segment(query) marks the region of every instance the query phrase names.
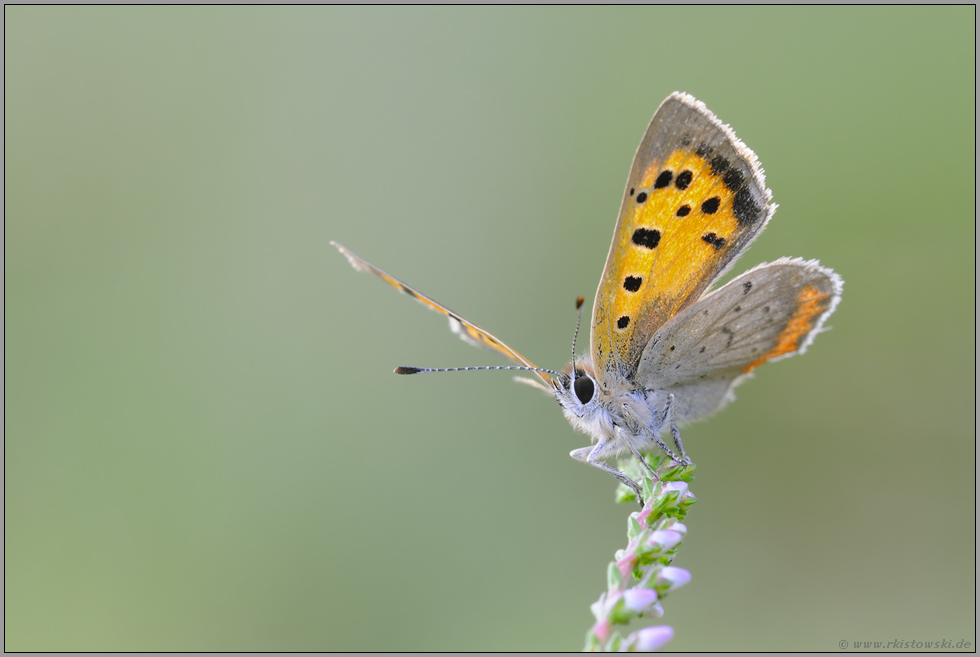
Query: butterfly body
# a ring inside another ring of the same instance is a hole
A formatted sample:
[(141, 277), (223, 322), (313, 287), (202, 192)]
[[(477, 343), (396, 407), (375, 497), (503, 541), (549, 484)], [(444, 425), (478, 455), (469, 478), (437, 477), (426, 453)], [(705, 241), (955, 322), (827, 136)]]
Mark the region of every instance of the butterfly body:
[[(716, 289), (711, 289), (765, 227), (776, 209), (755, 155), (699, 101), (678, 91), (667, 98), (655, 114), (634, 158), (608, 256), (593, 307), (589, 354), (576, 358), (561, 372), (542, 369), (481, 328), (334, 243), (356, 269), (372, 273), (432, 309), (448, 316), (451, 329), (467, 342), (494, 350), (517, 362), (519, 366), (451, 369), (525, 369), (539, 378), (528, 382), (553, 394), (571, 424), (591, 437), (593, 445), (570, 453), (576, 459), (606, 471), (640, 494), (638, 485), (605, 461), (628, 452), (639, 458), (656, 445), (678, 462), (688, 463), (678, 426), (711, 414), (733, 398), (732, 390), (763, 363), (804, 352), (839, 303), (843, 282), (837, 274), (813, 261), (785, 258), (757, 266)], [(679, 454), (675, 454), (659, 436), (669, 431)], [(396, 372), (405, 374), (440, 370), (401, 367)]]
[[(573, 384), (570, 374), (563, 373), (556, 383), (554, 394), (566, 417), (573, 427), (592, 437), (599, 444), (610, 444), (603, 449), (616, 453), (628, 450), (628, 446), (622, 442), (617, 429), (625, 429), (646, 447), (648, 441), (642, 439), (644, 429), (655, 435), (659, 433), (662, 423), (659, 418), (664, 410), (666, 399), (660, 391), (639, 389), (619, 381), (607, 388), (598, 387), (594, 375), (589, 373), (592, 369), (587, 359), (574, 363), (577, 375)], [(565, 370), (570, 371), (571, 365)]]
[[(668, 450), (658, 438), (669, 418), (669, 410), (673, 401), (669, 392), (638, 388), (622, 382), (615, 382), (610, 387), (600, 388), (592, 373), (591, 364), (587, 358), (569, 365), (555, 383), (554, 394), (565, 416), (573, 427), (590, 436), (595, 445), (570, 452), (573, 458), (605, 470), (639, 493), (638, 487), (621, 472), (603, 462), (608, 459), (630, 451), (638, 454), (654, 449), (657, 444)], [(571, 374), (572, 366), (577, 373), (573, 381)]]

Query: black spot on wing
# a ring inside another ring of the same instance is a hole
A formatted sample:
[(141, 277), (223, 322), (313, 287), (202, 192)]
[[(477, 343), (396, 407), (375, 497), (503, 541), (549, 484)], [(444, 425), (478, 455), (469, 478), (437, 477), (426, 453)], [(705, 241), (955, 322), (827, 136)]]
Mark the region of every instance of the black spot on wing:
[(722, 327), (721, 332), (727, 335), (726, 349), (731, 347), (733, 341), (734, 335), (734, 331), (727, 327)]
[(730, 166), (730, 162), (725, 158), (719, 155), (713, 158), (710, 163), (711, 171), (712, 175), (720, 175), (726, 172)]
[(630, 322), (630, 317), (625, 315), (620, 317), (617, 321), (617, 326), (619, 329), (623, 329), (627, 328)]
[(639, 228), (633, 232), (631, 240), (634, 244), (650, 249), (654, 249), (659, 243), (661, 236), (661, 232), (655, 229)]
[(743, 294), (747, 294), (751, 289), (753, 285), (751, 281), (746, 281), (743, 285)]
[(680, 207), (677, 211), (677, 216), (682, 217), (686, 216), (692, 211), (689, 205), (685, 204)]
[(725, 246), (726, 242), (725, 238), (718, 236), (714, 232), (710, 232), (702, 236), (702, 240), (714, 247), (716, 250), (721, 248)]
[(623, 284), (624, 289), (628, 291), (633, 292), (637, 291), (641, 287), (643, 279), (641, 277), (627, 276)]
[(737, 220), (740, 225), (751, 224), (760, 218), (760, 214), (762, 210), (753, 198), (748, 188), (743, 188), (735, 194), (733, 205), (733, 211)]
[(734, 193), (736, 193), (741, 190), (744, 184), (744, 175), (737, 169), (731, 169), (724, 176), (723, 181), (727, 188)]
[(701, 208), (702, 212), (709, 214), (714, 214), (718, 209), (720, 205), (720, 198), (716, 196), (711, 198), (702, 203)]
[(693, 179), (693, 173), (689, 170), (685, 170), (679, 174), (676, 178), (675, 182), (675, 186), (679, 189), (683, 190), (688, 188), (691, 183)]
[(673, 178), (673, 174), (671, 170), (665, 170), (660, 174), (656, 180), (654, 185), (655, 189), (660, 189), (669, 186)]
[(647, 200), (648, 196), (646, 192), (640, 192), (636, 197), (636, 201), (639, 205), (643, 203)]
[(741, 226), (752, 223), (759, 219), (762, 209), (756, 202), (752, 195), (743, 173), (735, 168), (730, 168), (724, 176), (723, 181), (727, 188), (735, 194), (733, 209), (736, 219)]

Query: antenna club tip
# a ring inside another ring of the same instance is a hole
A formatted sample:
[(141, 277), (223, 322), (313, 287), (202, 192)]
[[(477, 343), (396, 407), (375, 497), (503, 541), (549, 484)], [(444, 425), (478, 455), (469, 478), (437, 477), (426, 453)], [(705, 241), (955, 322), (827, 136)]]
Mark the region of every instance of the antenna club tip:
[(394, 373), (397, 374), (406, 375), (418, 373), (422, 371), (421, 368), (400, 366), (400, 367), (395, 368)]
[(577, 310), (581, 308), (585, 301), (584, 296), (578, 296), (576, 300), (576, 308)]

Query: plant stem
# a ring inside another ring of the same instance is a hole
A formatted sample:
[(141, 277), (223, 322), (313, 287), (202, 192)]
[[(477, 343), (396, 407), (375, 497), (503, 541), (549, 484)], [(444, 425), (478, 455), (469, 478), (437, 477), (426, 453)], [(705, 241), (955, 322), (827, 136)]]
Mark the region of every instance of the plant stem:
[[(687, 530), (682, 522), (688, 509), (698, 500), (688, 490), (688, 483), (693, 479), (694, 465), (682, 466), (661, 455), (647, 459), (658, 473), (656, 477), (632, 459), (619, 465), (620, 470), (641, 484), (645, 502), (642, 510), (631, 514), (628, 523), (628, 546), (617, 551), (607, 570), (608, 589), (591, 608), (597, 621), (586, 635), (585, 651), (651, 651), (663, 647), (673, 637), (673, 630), (666, 626), (648, 627), (623, 638), (614, 628), (638, 617), (659, 618), (664, 614), (660, 601), (669, 593), (691, 580), (688, 571), (670, 565)], [(617, 490), (617, 502), (635, 502), (635, 491), (621, 484)]]

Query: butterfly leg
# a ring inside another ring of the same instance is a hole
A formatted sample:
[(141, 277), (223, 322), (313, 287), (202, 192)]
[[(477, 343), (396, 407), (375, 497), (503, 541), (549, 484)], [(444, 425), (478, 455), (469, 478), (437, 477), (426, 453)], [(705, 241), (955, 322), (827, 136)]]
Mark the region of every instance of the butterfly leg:
[(574, 450), (569, 455), (579, 461), (605, 471), (612, 475), (620, 482), (633, 490), (636, 494), (638, 502), (643, 506), (643, 497), (640, 486), (626, 475), (620, 471), (598, 460), (611, 444), (607, 441), (597, 443), (594, 447), (587, 447)]
[(673, 418), (673, 411), (674, 395), (672, 392), (668, 398), (663, 417), (663, 421), (670, 429), (674, 443), (681, 455), (681, 459), (677, 459), (673, 454), (668, 453), (673, 459), (682, 465), (686, 466), (691, 464), (691, 460), (687, 455), (683, 445), (679, 429)]
[(618, 426), (614, 426), (614, 429), (619, 439), (626, 443), (634, 456), (648, 471), (653, 477), (659, 480), (656, 472), (649, 464), (636, 447), (634, 443), (623, 429)]
[[(659, 436), (657, 432), (651, 431), (645, 427), (642, 427), (646, 434), (653, 440), (669, 458), (676, 462), (681, 463), (681, 459), (673, 452)], [(671, 406), (670, 400), (669, 400), (662, 414), (660, 426), (667, 422)], [(672, 432), (675, 437), (675, 443), (679, 438), (679, 432), (676, 428), (671, 417), (670, 420)], [(680, 449), (683, 454), (683, 449), (681, 446)]]

